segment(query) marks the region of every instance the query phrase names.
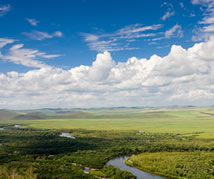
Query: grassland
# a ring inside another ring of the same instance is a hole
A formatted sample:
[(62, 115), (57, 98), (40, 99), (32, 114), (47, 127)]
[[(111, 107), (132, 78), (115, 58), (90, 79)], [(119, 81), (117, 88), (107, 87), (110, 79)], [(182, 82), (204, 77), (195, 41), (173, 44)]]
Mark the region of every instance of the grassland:
[(167, 109), (163, 108), (161, 109), (116, 109), (90, 110), (78, 111), (67, 113), (60, 113), (61, 115), (50, 116), (44, 119), (39, 119), (42, 117), (38, 117), (38, 119), (29, 119), (29, 120), (17, 118), (9, 120), (0, 120), (0, 124), (8, 123), (13, 124), (20, 124), (24, 126), (22, 127), (27, 127), (43, 129), (78, 129), (101, 130), (133, 130), (149, 132), (156, 133), (169, 133), (187, 135), (196, 135), (201, 138), (214, 138), (214, 108), (171, 108)]
[[(130, 179), (130, 173), (120, 171), (119, 169), (105, 167), (105, 163), (112, 158), (120, 156), (130, 156), (136, 154), (131, 159), (133, 165), (143, 170), (174, 178), (201, 178), (201, 176), (214, 177), (214, 164), (213, 160), (214, 142), (214, 108), (196, 108), (188, 107), (188, 108), (134, 109), (130, 108), (110, 109), (77, 109), (73, 110), (63, 109), (23, 110), (22, 111), (0, 110), (0, 128), (5, 129), (0, 131), (0, 179), (6, 177), (1, 174), (10, 175), (11, 171), (16, 170), (19, 175), (26, 176), (28, 170), (32, 168), (35, 175), (39, 178), (71, 178), (96, 178), (95, 176), (124, 179), (124, 175)], [(58, 136), (63, 132), (70, 132), (75, 138), (75, 140)], [(84, 167), (94, 168), (98, 169), (95, 173), (85, 174), (83, 172)], [(22, 127), (14, 127), (15, 124), (20, 124)], [(81, 164), (77, 166), (70, 165), (72, 163)]]

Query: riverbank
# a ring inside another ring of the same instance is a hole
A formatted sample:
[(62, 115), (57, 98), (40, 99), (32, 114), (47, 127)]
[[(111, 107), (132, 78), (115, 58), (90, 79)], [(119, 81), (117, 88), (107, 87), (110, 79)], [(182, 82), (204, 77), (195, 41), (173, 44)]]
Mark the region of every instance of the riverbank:
[(127, 158), (124, 162), (125, 162), (125, 164), (131, 167), (133, 167), (145, 172), (150, 174), (153, 175), (160, 176), (158, 177), (165, 179), (163, 178), (168, 179), (176, 179), (176, 178), (171, 176), (167, 176), (163, 174), (158, 172), (154, 172), (145, 168), (141, 167), (138, 166), (133, 163), (130, 159), (131, 158)]
[[(124, 157), (118, 157), (111, 160), (107, 162), (106, 166), (112, 165), (113, 166), (120, 169), (121, 170), (131, 172), (135, 177), (136, 175), (136, 179), (164, 179), (163, 177), (159, 176), (158, 176), (155, 174), (148, 172), (150, 171), (146, 172), (139, 169), (134, 166), (129, 165), (129, 164), (127, 165), (126, 161), (130, 160), (128, 159), (130, 158), (126, 156)], [(130, 163), (131, 165), (131, 162)]]
[(164, 152), (142, 153), (138, 155), (130, 157), (125, 161), (127, 165), (133, 166), (138, 168), (141, 170), (145, 171), (172, 179), (181, 178), (213, 178), (214, 174), (212, 169), (213, 167), (213, 162), (214, 154), (211, 150), (211, 152), (205, 151), (195, 151), (193, 152), (189, 151), (185, 151), (187, 152)]
[(103, 179), (109, 179), (113, 177), (113, 178), (116, 177), (127, 179), (136, 179), (136, 177), (135, 176), (130, 173), (132, 172), (124, 171), (123, 171), (118, 168), (113, 167), (115, 166), (107, 166), (107, 167), (105, 166), (101, 169), (90, 168), (82, 165), (83, 164), (74, 163), (70, 163), (75, 166), (79, 166), (83, 168), (83, 172), (86, 174), (90, 175), (96, 178)]

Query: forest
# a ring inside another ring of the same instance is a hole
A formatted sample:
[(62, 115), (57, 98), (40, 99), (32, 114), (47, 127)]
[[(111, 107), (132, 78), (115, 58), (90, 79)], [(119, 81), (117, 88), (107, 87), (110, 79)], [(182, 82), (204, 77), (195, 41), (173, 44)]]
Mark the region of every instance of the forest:
[(214, 154), (213, 152), (201, 151), (195, 151), (193, 152), (164, 152), (146, 153), (140, 154), (136, 156), (131, 157), (130, 159), (126, 160), (126, 164), (136, 167), (142, 170), (151, 172), (159, 175), (166, 176), (169, 178), (200, 178), (209, 179), (214, 178)]
[[(117, 156), (129, 156), (133, 154), (161, 152), (193, 152), (197, 151), (211, 152), (214, 150), (214, 146), (209, 144), (214, 142), (213, 140), (198, 139), (193, 137), (186, 137), (179, 135), (146, 133), (140, 134), (135, 131), (130, 132), (112, 131), (73, 130), (67, 131), (75, 134), (75, 140), (58, 136), (63, 131), (57, 130), (39, 130), (22, 128), (16, 129), (12, 126), (1, 126), (6, 128), (0, 132), (0, 154), (1, 176), (3, 179), (7, 175), (18, 174), (16, 175), (26, 177), (32, 173), (32, 177), (41, 178), (94, 178), (94, 173), (98, 176), (103, 176), (109, 178), (135, 178), (130, 173), (121, 171), (112, 167), (105, 167), (105, 163), (109, 160)], [(83, 172), (84, 166), (101, 170), (86, 174)], [(179, 176), (183, 172), (181, 167), (180, 171)], [(206, 161), (210, 157), (203, 159)], [(183, 168), (184, 172), (187, 169)]]

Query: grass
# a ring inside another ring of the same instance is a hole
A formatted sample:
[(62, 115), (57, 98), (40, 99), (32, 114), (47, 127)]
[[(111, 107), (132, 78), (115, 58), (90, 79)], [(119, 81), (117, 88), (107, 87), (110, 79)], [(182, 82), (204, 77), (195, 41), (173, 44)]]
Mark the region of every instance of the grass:
[(0, 124), (10, 123), (11, 124), (22, 124), (23, 126), (35, 128), (46, 129), (78, 129), (101, 130), (136, 130), (148, 132), (161, 133), (168, 133), (188, 135), (192, 135), (197, 133), (198, 137), (203, 138), (214, 138), (214, 108), (174, 108), (170, 109), (128, 109), (106, 110), (93, 110), (85, 111), (90, 114), (88, 118), (86, 116), (82, 117), (75, 113), (75, 118), (65, 119), (61, 118), (61, 119), (21, 120), (0, 120)]

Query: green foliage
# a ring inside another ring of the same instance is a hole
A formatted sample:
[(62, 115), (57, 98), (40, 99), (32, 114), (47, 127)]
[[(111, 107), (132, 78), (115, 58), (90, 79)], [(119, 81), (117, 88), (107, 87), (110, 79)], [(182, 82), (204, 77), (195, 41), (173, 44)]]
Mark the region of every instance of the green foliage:
[[(108, 168), (104, 167), (106, 162), (114, 157), (127, 155), (138, 154), (143, 152), (176, 151), (182, 152), (185, 151), (214, 151), (213, 143), (213, 139), (199, 139), (192, 137), (170, 134), (137, 133), (137, 131), (101, 131), (79, 130), (66, 131), (71, 133), (77, 138), (73, 139), (58, 136), (63, 131), (53, 130), (20, 129), (15, 129), (8, 126), (7, 129), (0, 131), (0, 143), (4, 143), (0, 147), (0, 166), (5, 167), (11, 172), (16, 169), (17, 176), (25, 176), (33, 172), (39, 178), (68, 178), (72, 176), (78, 178), (94, 178), (93, 175), (83, 174), (83, 166), (102, 170), (93, 172), (98, 172), (97, 176), (111, 176), (130, 175), (127, 173), (125, 174), (118, 169)], [(32, 170), (28, 169), (32, 165)], [(78, 165), (73, 165), (72, 163), (76, 163)]]
[(20, 172), (18, 172), (16, 168), (10, 168), (2, 167), (4, 168), (0, 168), (0, 179), (35, 179), (37, 178), (35, 174), (33, 173), (33, 169), (34, 168), (30, 167), (24, 172), (24, 174), (20, 174)]
[(100, 170), (94, 170), (90, 171), (91, 174), (99, 177), (102, 177), (114, 179), (133, 179), (137, 178), (130, 173), (126, 171), (122, 171), (117, 168), (116, 168), (112, 166), (107, 166), (109, 167), (104, 167)]
[(198, 151), (194, 152), (165, 152), (149, 153), (145, 153), (135, 156), (131, 157), (128, 161), (129, 165), (134, 166), (145, 171), (147, 171), (172, 178), (179, 178), (202, 179), (200, 178), (209, 179), (214, 178), (214, 153), (212, 152), (205, 152)]

